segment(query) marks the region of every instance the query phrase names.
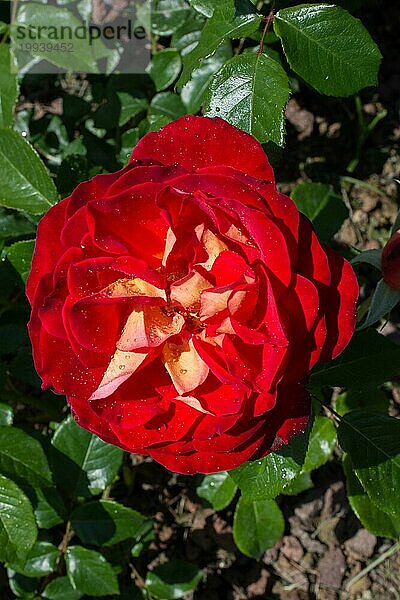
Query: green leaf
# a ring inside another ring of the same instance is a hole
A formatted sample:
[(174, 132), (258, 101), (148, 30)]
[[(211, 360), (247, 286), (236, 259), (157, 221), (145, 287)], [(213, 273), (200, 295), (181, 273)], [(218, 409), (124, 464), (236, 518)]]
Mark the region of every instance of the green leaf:
[(398, 492), (400, 484), (400, 420), (379, 413), (357, 410), (346, 414), (341, 420), (338, 430), (339, 443), (344, 451), (348, 454), (358, 478), (369, 497), (380, 509), (394, 517), (400, 520), (400, 510), (398, 498)]
[[(138, 116), (142, 113), (146, 112), (148, 103), (146, 99), (132, 96), (131, 94), (123, 91), (116, 91), (110, 84), (107, 96), (107, 101), (102, 103), (93, 114), (93, 127), (88, 127), (96, 137), (102, 138), (105, 132), (124, 125), (131, 119)], [(67, 153), (71, 153), (70, 144), (64, 153), (64, 157)], [(90, 119), (86, 121), (86, 126), (90, 121)]]
[(316, 416), (310, 433), (307, 451), (302, 471), (284, 487), (283, 494), (295, 496), (313, 487), (313, 483), (310, 474), (310, 472), (320, 467), (328, 461), (336, 444), (336, 430), (332, 422), (329, 418)]
[(35, 244), (35, 240), (29, 240), (27, 241), (22, 241), (14, 243), (13, 245), (6, 248), (6, 252), (7, 258), (20, 275), (25, 283), (30, 271), (32, 257)]
[(172, 122), (172, 119), (166, 116), (158, 115), (150, 115), (148, 119), (148, 132), (153, 132), (158, 131), (166, 125)]
[(372, 387), (386, 382), (398, 374), (398, 366), (400, 362), (400, 347), (372, 329), (365, 331), (359, 332), (354, 335), (349, 345), (339, 357), (325, 365), (320, 365), (313, 369), (310, 381), (310, 387), (315, 390), (327, 386), (334, 386), (363, 389)]
[(13, 420), (14, 416), (12, 407), (6, 404), (2, 403), (0, 403), (0, 427), (9, 426), (13, 425)]
[(42, 577), (48, 575), (54, 571), (56, 567), (56, 563), (59, 553), (58, 549), (53, 544), (42, 541), (37, 541), (29, 551), (24, 561), (17, 563), (11, 563), (9, 566), (15, 571), (27, 577)]
[(370, 388), (358, 390), (354, 389), (348, 390), (339, 395), (334, 403), (334, 409), (341, 417), (352, 410), (359, 409), (365, 409), (388, 414), (389, 404), (389, 399), (382, 389), (373, 386)]
[(188, 82), (191, 77), (193, 72), (199, 65), (202, 60), (212, 55), (226, 38), (235, 39), (248, 36), (258, 29), (262, 17), (252, 12), (247, 12), (240, 9), (240, 2), (234, 2), (234, 0), (224, 0), (224, 2), (219, 4), (215, 9), (212, 16), (206, 23), (202, 31), (199, 42), (196, 46), (190, 53), (183, 57), (183, 70), (177, 85), (181, 87)]
[(322, 466), (328, 461), (336, 445), (336, 429), (332, 421), (326, 417), (319, 416), (315, 418), (311, 432), (306, 456), (303, 467), (303, 471), (309, 472)]
[(204, 26), (204, 18), (200, 15), (194, 12), (190, 12), (189, 16), (185, 21), (174, 33), (171, 39), (171, 47), (175, 48), (180, 51), (182, 57), (191, 52), (197, 44), (201, 36), (201, 31)]
[(286, 486), (283, 492), (284, 495), (296, 496), (301, 493), (308, 490), (313, 488), (313, 484), (310, 473), (306, 472), (302, 472)]
[(65, 147), (63, 151), (63, 155), (64, 159), (67, 158), (73, 158), (82, 160), (82, 157), (86, 157), (86, 149), (83, 142), (83, 138), (81, 136), (76, 138)]
[(359, 254), (350, 261), (353, 266), (358, 264), (365, 263), (369, 264), (375, 267), (376, 269), (381, 270), (381, 263), (382, 249), (370, 249), (372, 250), (367, 250)]
[(210, 117), (218, 116), (256, 137), (261, 143), (272, 141), (279, 145), (284, 145), (284, 116), (283, 111), (290, 95), (289, 80), (281, 65), (264, 54), (259, 55), (250, 53), (232, 57), (214, 77), (208, 90), (205, 110), (205, 114)]
[(181, 598), (196, 588), (203, 575), (203, 571), (194, 564), (179, 560), (172, 560), (167, 563), (163, 564), (148, 572), (145, 584), (146, 590), (153, 596), (161, 600), (175, 600)]
[(378, 283), (374, 293), (372, 299), (368, 313), (364, 322), (358, 329), (361, 330), (372, 325), (382, 318), (390, 313), (393, 308), (400, 302), (400, 290), (395, 290), (386, 284), (382, 278)]
[(167, 48), (155, 54), (146, 70), (155, 84), (156, 91), (159, 92), (171, 86), (178, 77), (182, 67), (181, 59), (179, 51), (174, 48)]
[(206, 99), (206, 95), (214, 74), (222, 67), (224, 63), (232, 57), (232, 46), (230, 41), (224, 41), (221, 45), (211, 57), (204, 59), (199, 67), (193, 71), (191, 80), (181, 89), (181, 98), (188, 112), (192, 114), (196, 114), (204, 103)]
[(41, 215), (57, 201), (57, 192), (47, 170), (34, 149), (30, 145), (22, 136), (15, 131), (2, 128), (0, 132), (0, 174), (2, 182), (0, 194), (0, 205), (10, 208), (23, 211), (35, 215)]
[[(87, 151), (87, 158), (93, 163), (98, 166), (102, 166), (109, 171), (115, 171), (120, 167), (115, 157), (115, 147), (109, 140), (101, 139), (86, 128), (83, 132), (83, 138)], [(88, 126), (90, 120), (86, 120), (84, 125)]]
[(141, 537), (141, 540), (134, 544), (134, 545), (131, 549), (131, 556), (135, 558), (139, 557), (143, 551), (147, 549), (151, 543), (155, 540), (155, 533), (153, 529)]
[(0, 561), (22, 560), (35, 543), (37, 535), (37, 529), (32, 507), (28, 499), (19, 487), (12, 481), (0, 474)]
[(16, 598), (21, 598), (24, 600), (35, 600), (37, 597), (39, 580), (35, 579), (26, 577), (16, 572), (11, 569), (7, 569), (8, 581), (11, 590), (15, 595)]
[(65, 576), (55, 579), (48, 584), (42, 593), (42, 596), (48, 600), (78, 600), (82, 597), (82, 593), (74, 589), (68, 577)]
[(0, 208), (0, 239), (7, 240), (24, 236), (29, 236), (35, 234), (35, 227), (33, 223), (29, 222), (25, 216), (19, 213), (4, 208)]
[(18, 94), (17, 71), (14, 63), (13, 69), (11, 69), (13, 63), (15, 62), (13, 56), (10, 52), (10, 45), (3, 43), (0, 46), (0, 127), (11, 127), (13, 123), (14, 108)]
[(64, 149), (69, 146), (69, 139), (67, 131), (65, 126), (62, 120), (58, 115), (54, 115), (50, 120), (49, 124), (48, 124), (46, 133), (49, 137), (54, 139), (55, 144), (51, 143), (59, 150)]
[(68, 513), (62, 498), (55, 487), (49, 487), (47, 488), (35, 488), (32, 493), (27, 489), (27, 493), (32, 503), (37, 523), (40, 528), (45, 529), (49, 529), (64, 522), (67, 518)]
[(23, 431), (14, 427), (2, 427), (0, 430), (0, 468), (1, 472), (13, 478), (18, 478), (21, 482), (33, 485), (46, 486), (52, 485), (52, 476), (45, 453), (39, 441)]
[(233, 534), (235, 542), (241, 552), (247, 556), (260, 560), (264, 552), (269, 548), (273, 547), (277, 541), (281, 538), (284, 532), (284, 518), (277, 504), (274, 500), (253, 500), (242, 496), (237, 505), (234, 517), (233, 530)]
[(392, 517), (384, 512), (370, 500), (368, 496), (354, 472), (354, 468), (348, 455), (343, 455), (343, 466), (346, 477), (346, 481), (347, 493), (351, 507), (358, 518), (364, 527), (374, 534), (383, 537), (387, 537), (396, 539), (400, 537), (400, 520)]
[(104, 490), (115, 478), (121, 465), (123, 454), (122, 450), (112, 445), (106, 443), (96, 436), (83, 429), (76, 424), (72, 417), (68, 417), (57, 429), (52, 439), (52, 444), (55, 450), (54, 455), (54, 470), (56, 479), (61, 488), (65, 490), (71, 496), (88, 496), (97, 494)]
[(237, 468), (229, 472), (230, 475), (239, 487), (244, 497), (254, 500), (273, 499), (284, 490), (286, 486), (300, 474), (306, 455), (308, 441), (309, 431), (295, 437), (290, 441), (288, 445), (284, 445), (278, 450), (271, 453), (263, 459), (252, 462), (248, 462)]
[(238, 487), (226, 471), (222, 471), (217, 473), (204, 476), (200, 485), (196, 487), (196, 492), (199, 497), (207, 501), (212, 507), (216, 511), (222, 510), (230, 504), (236, 493)]
[(349, 216), (348, 210), (339, 196), (335, 194), (331, 186), (320, 183), (315, 183), (305, 182), (296, 187), (291, 196), (299, 210), (311, 220), (318, 236), (321, 241), (327, 243), (337, 233), (345, 219)]
[(101, 501), (85, 503), (74, 510), (71, 517), (72, 526), (74, 530), (84, 544), (103, 546), (110, 546), (128, 539), (138, 540), (146, 533), (151, 530), (153, 525), (152, 520), (145, 517), (137, 511), (112, 501), (104, 500), (99, 500)]
[(155, 95), (152, 100), (150, 106), (151, 115), (167, 117), (172, 120), (176, 119), (188, 113), (181, 99), (177, 94), (170, 92), (162, 92)]
[(49, 4), (44, 5), (37, 2), (31, 2), (20, 5), (15, 22), (12, 25), (12, 45), (18, 48), (21, 43), (21, 33), (23, 30), (25, 43), (29, 38), (31, 25), (37, 30), (41, 26), (40, 35), (40, 43), (36, 43), (35, 49), (30, 52), (18, 53), (19, 59), (19, 67), (23, 67), (30, 59), (30, 54), (35, 57), (40, 57), (57, 66), (68, 71), (75, 71), (89, 73), (99, 73), (98, 59), (112, 56), (113, 52), (105, 46), (101, 39), (95, 39), (89, 44), (89, 40), (83, 39), (76, 35), (72, 36), (73, 51), (69, 52), (47, 50), (47, 43), (54, 47), (54, 39), (51, 39), (51, 27), (56, 27), (60, 32), (60, 22), (66, 27), (70, 27), (74, 33), (83, 23), (73, 13), (66, 8)]
[(124, 92), (117, 92), (117, 95), (121, 104), (119, 120), (119, 125), (120, 127), (124, 125), (131, 119), (139, 115), (147, 110), (148, 103), (146, 99), (133, 97), (129, 94)]
[(138, 142), (140, 138), (138, 128), (134, 128), (127, 131), (122, 134), (121, 138), (121, 142), (120, 159), (124, 166), (126, 166), (132, 153), (132, 150)]
[(189, 8), (185, 0), (157, 0), (156, 3), (151, 2), (151, 30), (153, 34), (163, 37), (172, 35), (183, 23), (188, 16)]
[(95, 551), (78, 546), (70, 546), (65, 553), (65, 558), (68, 576), (74, 589), (82, 593), (91, 596), (105, 596), (111, 594), (119, 594), (119, 588), (117, 578), (111, 566), (101, 554)]
[(292, 69), (308, 83), (321, 93), (334, 96), (350, 96), (366, 86), (376, 85), (381, 56), (379, 50), (366, 29), (360, 21), (338, 6), (317, 5), (302, 5), (280, 10), (274, 18), (274, 31), (281, 39), (285, 54)]
[(221, 4), (221, 0), (188, 0), (190, 5), (197, 11), (207, 17), (211, 17), (215, 9)]

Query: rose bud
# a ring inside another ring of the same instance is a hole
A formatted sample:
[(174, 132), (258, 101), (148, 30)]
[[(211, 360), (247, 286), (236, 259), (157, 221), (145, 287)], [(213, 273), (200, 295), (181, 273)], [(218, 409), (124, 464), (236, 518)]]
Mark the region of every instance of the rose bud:
[(350, 263), (319, 242), (309, 221), (299, 213), (291, 199), (277, 192), (272, 169), (259, 142), (220, 119), (187, 116), (145, 136), (134, 149), (129, 165), (118, 173), (96, 176), (48, 211), (40, 223), (27, 292), (32, 308), (29, 326), (36, 368), (45, 387), (66, 395), (78, 424), (108, 441), (132, 452), (148, 455), (175, 472), (188, 473), (225, 471), (264, 456), (306, 429), (310, 414), (310, 399), (305, 387), (312, 366), (335, 358), (348, 343), (354, 331), (358, 285)]
[(400, 290), (400, 228), (392, 236), (384, 248), (382, 252), (381, 264), (383, 279), (387, 285), (396, 290)]

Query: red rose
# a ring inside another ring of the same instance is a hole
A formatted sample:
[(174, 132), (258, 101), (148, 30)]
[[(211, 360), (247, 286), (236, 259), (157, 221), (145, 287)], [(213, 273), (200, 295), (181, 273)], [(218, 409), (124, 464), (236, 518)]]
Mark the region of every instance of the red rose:
[(383, 279), (387, 285), (396, 290), (400, 290), (400, 228), (392, 236), (384, 248), (382, 254), (381, 263)]
[(339, 355), (354, 332), (358, 285), (350, 263), (320, 244), (308, 220), (300, 214), (291, 200), (276, 191), (273, 172), (260, 145), (250, 136), (219, 119), (188, 116), (144, 137), (135, 148), (129, 165), (117, 174), (101, 175), (77, 187), (73, 194), (52, 208), (41, 221), (27, 291), (32, 307), (30, 329), (36, 367), (45, 387), (66, 395), (79, 425), (126, 450), (149, 455), (173, 471), (187, 473), (229, 470), (249, 459), (260, 458), (306, 428), (311, 406), (304, 385), (312, 365)]

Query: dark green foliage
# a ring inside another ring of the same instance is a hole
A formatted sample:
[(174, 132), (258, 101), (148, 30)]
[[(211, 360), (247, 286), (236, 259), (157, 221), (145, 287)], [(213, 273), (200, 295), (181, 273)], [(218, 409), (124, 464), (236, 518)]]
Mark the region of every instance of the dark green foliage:
[(182, 561), (174, 560), (155, 568), (148, 573), (146, 580), (146, 589), (157, 598), (165, 600), (174, 600), (182, 597), (189, 592), (196, 588), (202, 577), (202, 571), (196, 565)]
[(284, 518), (277, 504), (274, 500), (253, 500), (242, 496), (239, 500), (236, 509), (233, 530), (234, 539), (240, 550), (246, 555), (254, 558), (260, 560), (264, 552), (269, 548), (273, 547), (283, 534), (284, 530)]
[(348, 217), (349, 212), (341, 198), (336, 195), (329, 185), (318, 183), (307, 183), (309, 182), (298, 185), (292, 194), (292, 197), (300, 211), (310, 219), (320, 240), (326, 243), (338, 232), (343, 222)]

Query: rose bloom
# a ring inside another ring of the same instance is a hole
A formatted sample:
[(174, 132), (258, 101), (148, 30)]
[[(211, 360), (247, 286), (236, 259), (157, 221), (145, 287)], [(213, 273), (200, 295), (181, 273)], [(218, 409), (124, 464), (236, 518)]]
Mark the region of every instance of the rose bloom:
[(27, 294), (33, 308), (29, 326), (36, 367), (45, 387), (66, 395), (78, 424), (108, 441), (132, 452), (149, 455), (171, 470), (183, 473), (206, 473), (230, 469), (274, 451), (306, 428), (310, 413), (310, 400), (304, 385), (314, 364), (335, 358), (349, 342), (354, 330), (358, 285), (350, 263), (319, 242), (309, 221), (299, 213), (291, 199), (276, 192), (273, 171), (258, 141), (220, 119), (187, 116), (145, 136), (134, 149), (129, 165), (115, 174), (100, 175), (78, 186), (71, 195), (49, 210), (40, 223)]
[(400, 229), (395, 232), (386, 245), (383, 250), (382, 253), (381, 263), (383, 279), (387, 285), (396, 290), (400, 290)]

